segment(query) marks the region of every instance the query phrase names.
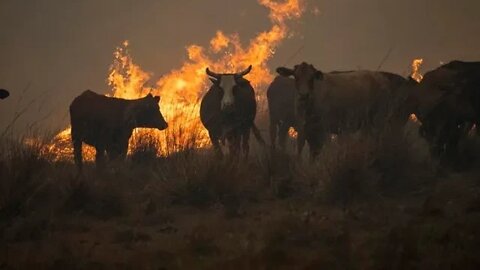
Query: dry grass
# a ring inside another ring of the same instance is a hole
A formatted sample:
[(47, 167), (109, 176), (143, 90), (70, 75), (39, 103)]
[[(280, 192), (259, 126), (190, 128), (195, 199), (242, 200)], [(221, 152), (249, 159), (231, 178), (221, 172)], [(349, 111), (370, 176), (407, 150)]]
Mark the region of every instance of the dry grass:
[(480, 245), (480, 237), (476, 229), (480, 223), (480, 185), (476, 169), (456, 174), (442, 171), (430, 156), (424, 141), (416, 135), (414, 125), (402, 130), (381, 130), (344, 135), (326, 143), (317, 161), (311, 164), (288, 153), (267, 154), (260, 148), (247, 160), (234, 161), (220, 160), (209, 150), (189, 147), (166, 157), (157, 156), (159, 145), (148, 137), (136, 139), (137, 143), (126, 162), (109, 165), (105, 171), (98, 171), (88, 162), (83, 175), (77, 175), (73, 164), (54, 160), (44, 152), (41, 140), (34, 144), (25, 144), (23, 139), (1, 141), (0, 180), (0, 268), (11, 269), (325, 269), (386, 269), (457, 268), (475, 269), (480, 263), (475, 255)]

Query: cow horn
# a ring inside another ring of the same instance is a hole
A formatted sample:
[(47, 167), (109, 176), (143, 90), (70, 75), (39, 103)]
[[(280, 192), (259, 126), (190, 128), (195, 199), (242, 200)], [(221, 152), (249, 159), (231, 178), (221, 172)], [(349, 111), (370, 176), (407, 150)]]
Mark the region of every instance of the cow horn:
[(217, 73), (213, 72), (207, 67), (206, 70), (206, 74), (217, 79), (220, 79), (221, 75)]
[(234, 74), (237, 76), (242, 77), (246, 75), (251, 71), (252, 67), (252, 65), (249, 65), (249, 67), (241, 72)]

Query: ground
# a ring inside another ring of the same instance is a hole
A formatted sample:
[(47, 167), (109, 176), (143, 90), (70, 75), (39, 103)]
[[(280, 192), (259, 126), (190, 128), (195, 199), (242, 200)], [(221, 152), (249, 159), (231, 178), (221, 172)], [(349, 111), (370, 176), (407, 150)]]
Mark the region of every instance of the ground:
[(285, 153), (256, 147), (248, 160), (220, 160), (209, 150), (187, 150), (168, 157), (153, 157), (143, 150), (132, 155), (126, 162), (112, 164), (101, 172), (89, 163), (80, 177), (71, 161), (53, 161), (38, 148), (13, 142), (4, 143), (0, 169), (1, 182), (0, 197), (0, 269), (479, 269), (480, 227), (480, 172), (474, 164), (457, 171), (445, 166), (429, 155), (424, 142), (408, 132), (381, 131), (374, 135), (361, 133), (340, 137), (326, 145), (317, 161), (310, 164), (307, 158), (298, 159), (290, 149)]

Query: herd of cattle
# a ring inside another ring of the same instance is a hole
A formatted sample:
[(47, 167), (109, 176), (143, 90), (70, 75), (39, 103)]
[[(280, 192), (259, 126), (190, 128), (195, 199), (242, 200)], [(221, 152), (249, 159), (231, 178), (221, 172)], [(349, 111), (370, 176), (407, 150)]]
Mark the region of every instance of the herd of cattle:
[[(404, 125), (411, 114), (415, 114), (421, 123), (420, 134), (429, 142), (433, 153), (448, 158), (456, 158), (459, 140), (480, 123), (480, 62), (453, 61), (426, 73), (421, 83), (392, 73), (375, 71), (350, 71), (325, 73), (316, 69), (313, 65), (303, 62), (291, 68), (283, 67), (276, 68), (278, 75), (268, 88), (267, 94), (270, 122), (270, 144), (273, 149), (277, 144), (284, 150), (288, 130), (293, 127), (297, 132), (297, 152), (301, 153), (303, 146), (308, 142), (311, 158), (315, 158), (319, 153), (326, 139), (332, 135), (353, 132), (361, 128), (373, 129), (387, 125)], [(82, 142), (96, 147), (96, 164), (102, 165), (106, 153), (110, 159), (125, 158), (129, 139), (136, 127), (166, 129), (168, 125), (160, 111), (159, 105), (160, 97), (149, 95), (136, 100), (128, 100), (103, 96), (87, 90), (73, 100), (70, 106), (71, 130), (75, 161), (80, 170), (82, 166)], [(215, 73), (207, 68), (206, 73), (213, 84), (201, 100), (200, 113), (201, 121), (208, 131), (213, 146), (218, 154), (222, 155), (221, 144), (228, 145), (230, 154), (237, 157), (242, 152), (247, 157), (249, 150), (250, 130), (260, 143), (264, 142), (254, 122), (257, 109), (254, 89), (248, 80), (243, 77), (251, 71), (250, 67), (238, 73)], [(3, 99), (9, 95), (3, 89), (0, 93)]]
[(293, 127), (298, 131), (297, 148), (300, 152), (306, 140), (309, 144), (311, 158), (317, 156), (325, 140), (331, 134), (337, 134), (355, 131), (361, 127), (376, 128), (380, 125), (404, 125), (411, 114), (415, 114), (422, 124), (419, 130), (421, 135), (429, 142), (433, 153), (452, 161), (457, 158), (459, 141), (479, 124), (480, 118), (480, 62), (471, 62), (453, 61), (436, 69), (426, 73), (422, 81), (418, 82), (412, 78), (404, 78), (393, 73), (368, 71), (355, 71), (323, 73), (310, 64), (302, 63), (292, 69), (283, 67), (276, 68), (279, 75), (270, 86), (267, 93), (269, 103), (270, 121), (270, 132), (273, 143), (277, 133), (280, 140), (280, 146), (284, 147), (287, 129)]

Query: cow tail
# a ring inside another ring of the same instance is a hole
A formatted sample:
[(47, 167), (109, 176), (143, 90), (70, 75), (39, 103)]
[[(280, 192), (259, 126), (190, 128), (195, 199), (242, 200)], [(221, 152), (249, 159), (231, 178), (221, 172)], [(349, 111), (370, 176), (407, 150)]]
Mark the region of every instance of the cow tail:
[(74, 157), (74, 161), (80, 173), (82, 170), (83, 165), (82, 146), (82, 141), (78, 134), (76, 133), (78, 132), (76, 127), (77, 126), (72, 123), (71, 132), (71, 138), (73, 146)]
[(265, 146), (266, 144), (258, 128), (255, 124), (256, 123), (253, 123), (252, 128), (253, 135), (254, 135), (256, 139), (259, 143), (260, 145)]

